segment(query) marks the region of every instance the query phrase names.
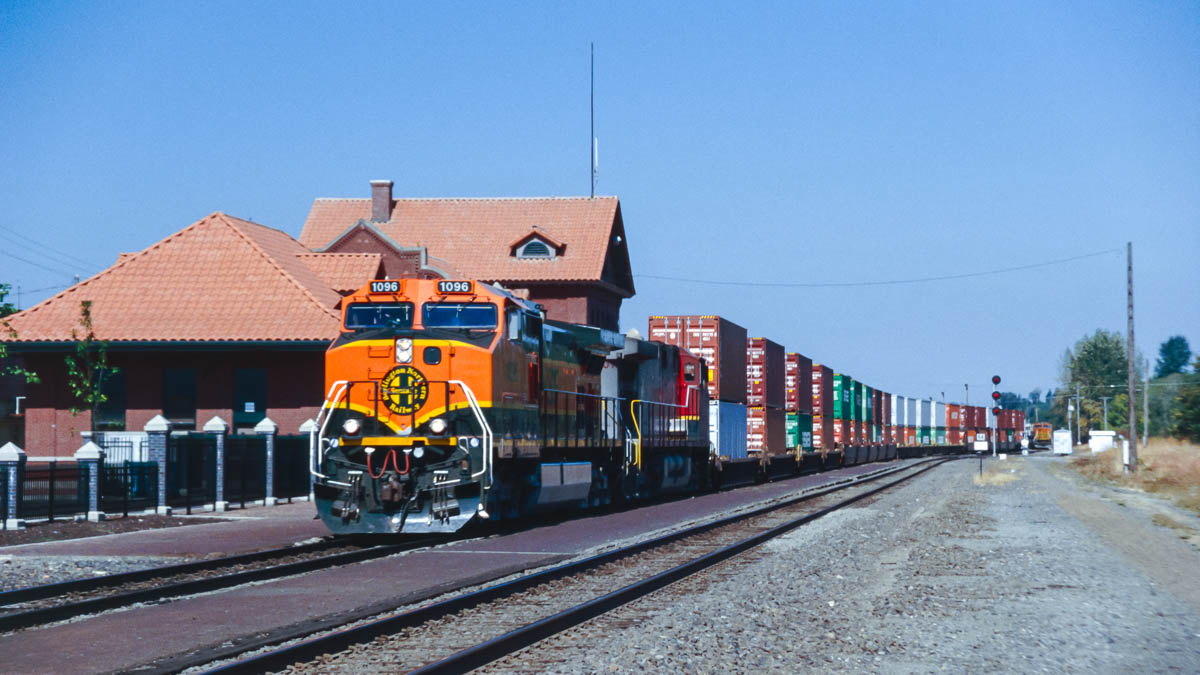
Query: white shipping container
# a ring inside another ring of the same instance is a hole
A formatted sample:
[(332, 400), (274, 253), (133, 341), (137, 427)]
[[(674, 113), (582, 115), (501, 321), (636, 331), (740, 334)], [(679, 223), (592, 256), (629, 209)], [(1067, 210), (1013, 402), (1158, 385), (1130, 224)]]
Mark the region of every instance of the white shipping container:
[[(933, 426), (932, 419), (932, 400), (921, 399), (919, 402), (919, 413), (917, 426), (924, 428)], [(922, 441), (922, 443), (926, 443), (926, 441)]]
[(905, 426), (912, 427), (918, 426), (917, 405), (917, 399), (910, 397), (905, 397), (905, 404), (906, 414), (905, 421)]
[(947, 413), (945, 404), (940, 402), (934, 402), (933, 407), (934, 408), (932, 422), (931, 426), (937, 428), (945, 428), (946, 426)]
[(743, 404), (724, 401), (710, 400), (709, 407), (710, 440), (719, 455), (733, 459), (745, 458), (747, 454), (747, 407)]

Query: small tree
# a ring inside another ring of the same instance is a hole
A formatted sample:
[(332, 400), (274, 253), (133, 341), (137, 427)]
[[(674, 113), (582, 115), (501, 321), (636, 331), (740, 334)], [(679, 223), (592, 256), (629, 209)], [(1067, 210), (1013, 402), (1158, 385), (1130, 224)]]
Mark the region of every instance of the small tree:
[[(1181, 388), (1176, 400), (1177, 404), (1173, 413), (1174, 423), (1173, 431), (1175, 435), (1186, 438), (1196, 442), (1200, 442), (1200, 376)], [(1193, 364), (1193, 369), (1200, 374), (1200, 356), (1198, 356)]]
[(4, 283), (0, 283), (0, 317), (4, 317), (15, 313), (19, 310), (16, 306), (4, 300), (11, 291), (11, 285)]
[[(26, 370), (21, 364), (9, 363), (9, 355), (6, 343), (0, 342), (0, 376), (16, 376), (23, 377), (27, 384), (35, 384), (40, 380), (36, 373)], [(7, 284), (0, 284), (0, 318), (16, 312), (16, 307), (4, 301), (11, 287)], [(0, 320), (0, 337), (6, 337), (14, 340), (18, 335), (8, 322)]]
[(1177, 335), (1171, 337), (1160, 345), (1159, 356), (1156, 364), (1155, 377), (1159, 378), (1176, 373), (1182, 373), (1191, 358), (1190, 347), (1185, 337)]
[(81, 301), (80, 318), (78, 328), (72, 330), (71, 336), (75, 343), (75, 353), (66, 355), (65, 360), (67, 371), (67, 385), (76, 403), (70, 409), (74, 416), (86, 409), (92, 413), (90, 427), (94, 432), (95, 426), (95, 414), (99, 405), (107, 401), (107, 396), (103, 393), (105, 381), (119, 370), (109, 366), (107, 356), (107, 342), (97, 339), (94, 331), (91, 310), (92, 301)]

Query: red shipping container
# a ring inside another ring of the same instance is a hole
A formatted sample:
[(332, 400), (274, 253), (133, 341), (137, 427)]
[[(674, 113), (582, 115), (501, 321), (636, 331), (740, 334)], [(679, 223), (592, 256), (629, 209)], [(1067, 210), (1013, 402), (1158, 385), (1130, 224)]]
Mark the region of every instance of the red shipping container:
[(883, 417), (884, 407), (883, 400), (884, 396), (883, 391), (876, 389), (872, 389), (872, 423), (877, 426), (883, 425), (885, 418)]
[(756, 380), (762, 382), (763, 406), (782, 409), (786, 402), (785, 369), (786, 365), (784, 347), (766, 338), (754, 337), (747, 340), (746, 360), (747, 394), (751, 394), (750, 390)]
[(832, 449), (834, 441), (834, 420), (831, 416), (813, 415), (813, 443), (814, 449)]
[(834, 433), (833, 437), (834, 443), (834, 447), (839, 447), (846, 444), (846, 431), (845, 427), (849, 423), (845, 420), (839, 419), (834, 419), (833, 422)]
[(917, 444), (916, 433), (916, 427), (905, 427), (904, 430), (905, 445), (913, 446)]
[(799, 412), (813, 415), (812, 399), (811, 398), (813, 369), (811, 359), (795, 352), (785, 354), (785, 410), (789, 412)]
[(649, 339), (682, 347), (705, 360), (708, 366), (708, 386), (710, 398), (736, 403), (745, 403), (747, 391), (745, 374), (747, 334), (746, 329), (722, 317), (711, 315), (658, 315), (649, 317)]
[(893, 396), (885, 392), (882, 395), (882, 414), (881, 421), (884, 426), (886, 431), (889, 435), (884, 437), (891, 443), (890, 436), (892, 421), (892, 406)]
[(948, 430), (953, 429), (957, 430), (961, 428), (962, 421), (961, 416), (961, 406), (956, 404), (946, 404), (946, 418), (944, 425)]
[(831, 368), (815, 363), (812, 367), (811, 387), (812, 391), (812, 409), (814, 415), (828, 415), (831, 419), (833, 414), (833, 372)]
[(761, 406), (747, 407), (747, 453), (756, 453), (781, 454), (786, 453), (786, 412), (781, 408), (770, 408)]

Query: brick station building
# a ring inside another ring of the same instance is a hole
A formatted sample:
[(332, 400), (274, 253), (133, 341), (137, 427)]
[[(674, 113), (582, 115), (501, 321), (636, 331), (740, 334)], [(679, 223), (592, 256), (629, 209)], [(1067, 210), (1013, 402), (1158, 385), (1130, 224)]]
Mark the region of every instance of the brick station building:
[(97, 431), (140, 432), (155, 414), (168, 418), (176, 431), (199, 430), (214, 416), (224, 419), (234, 433), (248, 430), (268, 416), (283, 433), (294, 433), (317, 412), (324, 395), (323, 353), (340, 328), (340, 299), (372, 278), (412, 276), (469, 278), (500, 283), (545, 305), (549, 317), (617, 329), (620, 301), (634, 294), (619, 203), (617, 198), (392, 200), (390, 181), (374, 181), (372, 199), (317, 199), (297, 241), (283, 231), (216, 212), (139, 252), (124, 254), (108, 269), (6, 320), (17, 336), (0, 335), (13, 357), (42, 378), (34, 386), (12, 377), (0, 378), (0, 444), (11, 440), (34, 456), (69, 456), (83, 444), (80, 432), (92, 428), (92, 412), (73, 414), (63, 357), (74, 349), (72, 331), (80, 332), (80, 302), (90, 301), (96, 339), (108, 341), (109, 363), (120, 371), (104, 383), (108, 400), (94, 411)]

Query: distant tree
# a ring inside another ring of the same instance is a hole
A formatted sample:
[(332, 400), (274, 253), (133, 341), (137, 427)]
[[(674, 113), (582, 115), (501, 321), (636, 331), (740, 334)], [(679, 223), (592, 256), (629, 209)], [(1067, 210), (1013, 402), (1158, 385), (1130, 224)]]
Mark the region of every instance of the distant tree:
[[(1173, 414), (1174, 422), (1173, 433), (1177, 436), (1187, 438), (1195, 442), (1200, 442), (1200, 377), (1194, 377), (1189, 383), (1181, 388), (1176, 400), (1177, 404)], [(1200, 374), (1200, 356), (1198, 356), (1193, 364), (1194, 371)]]
[(1191, 352), (1188, 342), (1185, 337), (1177, 335), (1169, 338), (1160, 345), (1159, 352), (1159, 357), (1156, 363), (1155, 377), (1159, 378), (1176, 373), (1181, 373), (1191, 359)]
[(81, 302), (79, 325), (71, 334), (75, 344), (75, 353), (66, 355), (65, 360), (67, 371), (67, 386), (76, 402), (70, 409), (74, 416), (85, 409), (92, 412), (91, 429), (95, 429), (95, 413), (98, 406), (108, 400), (104, 392), (104, 385), (107, 378), (116, 373), (118, 369), (108, 366), (107, 349), (107, 342), (97, 339), (94, 331), (91, 310), (92, 302), (86, 300)]
[(16, 313), (19, 309), (14, 305), (5, 301), (11, 290), (11, 284), (0, 283), (0, 317), (4, 317)]
[(1069, 401), (1073, 401), (1077, 391), (1081, 396), (1079, 413), (1080, 425), (1084, 429), (1101, 428), (1103, 419), (1103, 397), (1115, 397), (1109, 402), (1108, 421), (1110, 429), (1122, 428), (1128, 425), (1128, 401), (1123, 399), (1119, 405), (1116, 397), (1127, 397), (1120, 387), (1126, 383), (1128, 362), (1125, 341), (1120, 334), (1100, 329), (1076, 342), (1075, 347), (1065, 352), (1060, 363), (1060, 387), (1054, 398), (1049, 417), (1057, 424), (1066, 425)]

